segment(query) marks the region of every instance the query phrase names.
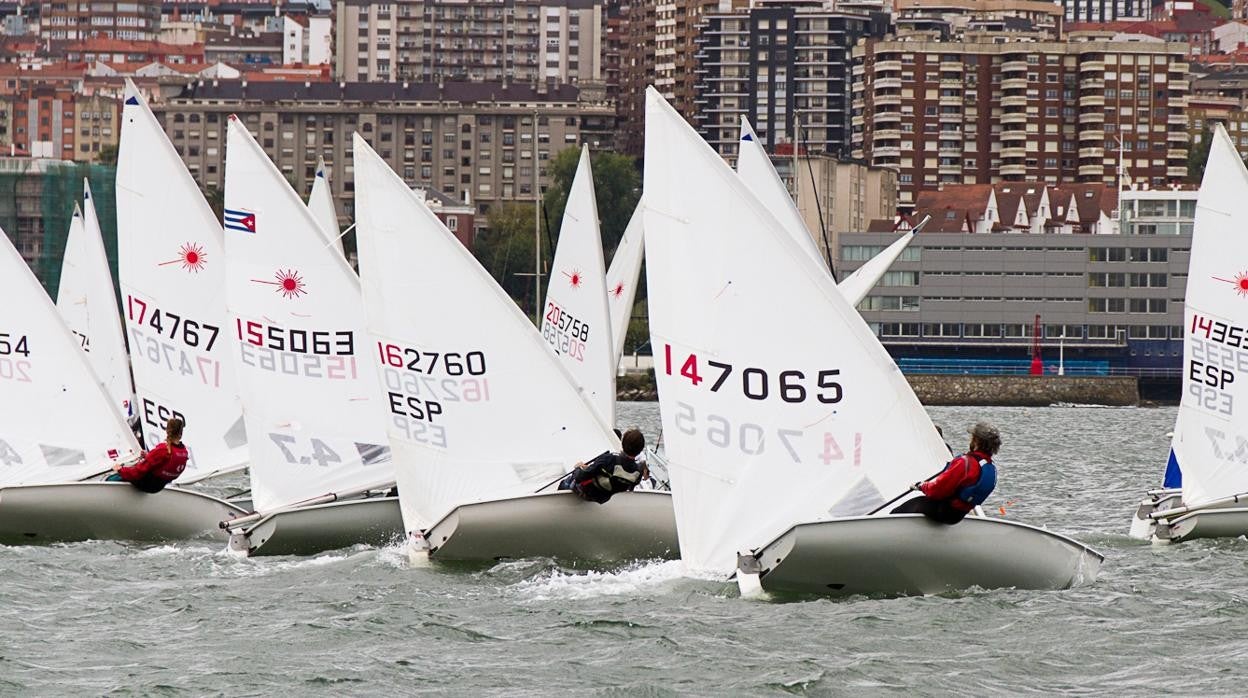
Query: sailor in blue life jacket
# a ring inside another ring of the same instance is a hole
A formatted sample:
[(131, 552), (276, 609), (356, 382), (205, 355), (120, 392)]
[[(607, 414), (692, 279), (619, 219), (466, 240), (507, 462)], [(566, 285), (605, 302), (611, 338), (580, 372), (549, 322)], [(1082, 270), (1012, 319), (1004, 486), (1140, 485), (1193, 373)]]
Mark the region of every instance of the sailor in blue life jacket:
[(644, 437), (638, 429), (630, 429), (621, 436), (622, 451), (618, 453), (604, 452), (586, 463), (577, 463), (572, 472), (560, 482), (559, 489), (572, 491), (583, 499), (601, 504), (607, 502), (614, 494), (631, 491), (648, 475), (648, 468), (638, 457), (644, 449), (645, 443)]
[(971, 436), (968, 452), (952, 459), (938, 475), (924, 482), (914, 484), (910, 489), (922, 492), (921, 496), (909, 499), (890, 513), (922, 513), (930, 520), (949, 525), (958, 523), (977, 506), (983, 503), (995, 488), (996, 480), (996, 468), (991, 459), (999, 450), (1001, 443), (1000, 434), (996, 427), (986, 422), (978, 422), (968, 430)]

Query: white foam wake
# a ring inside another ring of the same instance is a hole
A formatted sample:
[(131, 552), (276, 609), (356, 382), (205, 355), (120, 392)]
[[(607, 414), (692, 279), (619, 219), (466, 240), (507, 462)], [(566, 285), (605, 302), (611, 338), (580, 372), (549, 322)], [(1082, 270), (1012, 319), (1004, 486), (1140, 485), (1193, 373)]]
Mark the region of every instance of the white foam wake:
[(612, 572), (589, 571), (581, 573), (572, 573), (556, 570), (544, 572), (533, 578), (516, 583), (513, 588), (523, 596), (534, 601), (559, 600), (579, 600), (606, 596), (651, 595), (656, 588), (669, 584), (676, 580), (689, 577), (683, 562), (678, 560), (644, 563)]

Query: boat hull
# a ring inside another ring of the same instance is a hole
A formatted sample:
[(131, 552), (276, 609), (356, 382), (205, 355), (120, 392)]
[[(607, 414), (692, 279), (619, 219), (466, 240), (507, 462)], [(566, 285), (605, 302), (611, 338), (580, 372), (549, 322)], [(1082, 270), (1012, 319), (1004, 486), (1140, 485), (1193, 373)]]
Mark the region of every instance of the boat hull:
[(249, 513), (220, 499), (193, 491), (170, 487), (156, 494), (147, 494), (126, 483), (84, 482), (0, 487), (0, 544), (16, 545), (97, 540), (119, 540), (145, 542), (180, 540), (204, 537), (226, 538), (218, 522)]
[(759, 563), (761, 587), (766, 591), (843, 596), (857, 594), (909, 595), (932, 594), (972, 588), (1064, 589), (1095, 578), (1104, 556), (1069, 538), (1023, 524), (991, 518), (968, 517), (954, 527), (931, 522), (919, 514), (866, 517), (856, 517), (796, 525), (753, 556)]
[(394, 543), (401, 539), (404, 530), (398, 497), (376, 497), (365, 499), (350, 500), (287, 510), (267, 515), (241, 532), (230, 536), (230, 550), (251, 556), (306, 555), (363, 544), (381, 546)]
[(1139, 540), (1150, 540), (1154, 538), (1156, 522), (1148, 515), (1155, 511), (1160, 511), (1176, 507), (1181, 505), (1181, 491), (1176, 489), (1151, 493), (1141, 500), (1132, 519), (1128, 535), (1132, 538)]
[(670, 493), (658, 491), (637, 491), (615, 495), (608, 503), (601, 505), (583, 500), (569, 492), (558, 491), (459, 506), (426, 532), (431, 560), (485, 561), (543, 557), (565, 560), (607, 563), (647, 559), (674, 559), (680, 556)]
[(1166, 525), (1158, 525), (1155, 530), (1153, 541), (1162, 544), (1171, 544), (1206, 538), (1232, 538), (1248, 535), (1248, 508), (1240, 506), (1203, 509), (1174, 518)]

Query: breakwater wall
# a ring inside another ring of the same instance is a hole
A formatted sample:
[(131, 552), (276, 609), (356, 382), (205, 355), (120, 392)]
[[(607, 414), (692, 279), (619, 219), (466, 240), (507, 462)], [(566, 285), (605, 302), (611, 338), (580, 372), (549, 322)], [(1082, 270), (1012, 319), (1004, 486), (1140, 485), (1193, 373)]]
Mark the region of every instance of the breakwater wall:
[[(1003, 406), (1046, 406), (1059, 403), (1123, 406), (1140, 404), (1140, 394), (1137, 377), (1127, 376), (934, 375), (912, 375), (905, 376), (922, 403), (929, 405)], [(657, 399), (653, 371), (630, 373), (617, 379), (617, 398), (626, 401), (649, 401)]]

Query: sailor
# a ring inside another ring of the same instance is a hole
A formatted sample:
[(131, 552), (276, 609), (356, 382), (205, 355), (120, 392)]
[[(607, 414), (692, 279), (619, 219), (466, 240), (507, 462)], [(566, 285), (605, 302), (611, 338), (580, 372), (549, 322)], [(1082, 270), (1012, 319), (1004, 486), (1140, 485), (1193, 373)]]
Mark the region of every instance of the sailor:
[(107, 478), (108, 481), (127, 481), (142, 492), (157, 493), (183, 473), (188, 459), (188, 450), (181, 440), (184, 424), (182, 418), (172, 417), (166, 421), (166, 440), (145, 454), (139, 462), (128, 466), (112, 466), (115, 473)]
[(951, 525), (959, 522), (978, 505), (982, 504), (995, 488), (996, 480), (996, 469), (991, 457), (998, 452), (1001, 443), (1000, 434), (996, 427), (986, 422), (979, 422), (967, 430), (971, 437), (967, 453), (953, 458), (939, 474), (926, 481), (912, 485), (910, 489), (919, 491), (922, 495), (909, 499), (890, 513), (921, 513), (933, 521)]
[(607, 502), (614, 494), (631, 491), (649, 474), (644, 461), (637, 460), (645, 445), (644, 436), (638, 429), (630, 429), (621, 436), (622, 451), (618, 453), (605, 452), (586, 463), (577, 463), (572, 472), (560, 482), (559, 489), (572, 491), (584, 499), (602, 504)]

